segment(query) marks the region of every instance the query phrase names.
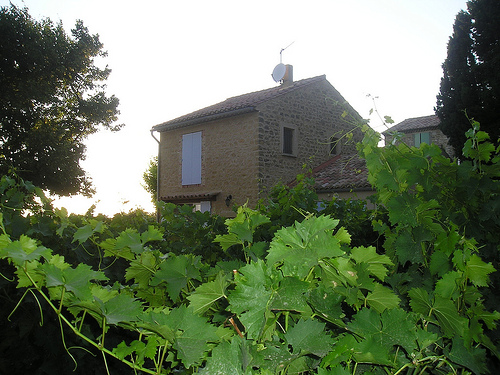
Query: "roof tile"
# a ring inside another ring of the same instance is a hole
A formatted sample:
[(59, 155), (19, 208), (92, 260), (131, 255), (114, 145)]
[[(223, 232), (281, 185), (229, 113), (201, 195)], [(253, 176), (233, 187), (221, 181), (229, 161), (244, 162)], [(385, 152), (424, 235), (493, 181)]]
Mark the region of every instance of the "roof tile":
[(359, 190), (373, 190), (368, 180), (368, 171), (365, 160), (360, 158), (357, 154), (340, 154), (317, 167), (313, 169), (312, 174), (315, 181), (315, 188), (317, 192), (332, 191)]
[(253, 111), (258, 104), (275, 98), (284, 95), (297, 89), (311, 84), (321, 80), (326, 80), (326, 76), (322, 75), (316, 77), (300, 80), (284, 86), (283, 85), (255, 92), (245, 94), (229, 98), (221, 102), (190, 113), (154, 126), (152, 130), (160, 131), (186, 124), (190, 124), (202, 122), (212, 119), (213, 116), (225, 117), (223, 114), (230, 115), (237, 111), (241, 113)]
[(390, 132), (394, 132), (409, 133), (426, 130), (430, 130), (438, 128), (440, 122), (439, 118), (435, 115), (425, 116), (406, 119), (383, 132), (384, 135)]

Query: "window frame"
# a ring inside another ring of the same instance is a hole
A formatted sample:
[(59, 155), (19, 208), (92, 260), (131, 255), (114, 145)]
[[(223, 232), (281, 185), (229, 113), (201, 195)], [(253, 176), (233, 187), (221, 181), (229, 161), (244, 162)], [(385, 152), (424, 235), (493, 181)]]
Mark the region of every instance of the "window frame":
[[(281, 126), (280, 139), (280, 146), (281, 154), (285, 156), (289, 156), (296, 157), (298, 153), (298, 131), (296, 126), (287, 124)], [(289, 140), (284, 138), (291, 133), (291, 139)], [(291, 150), (287, 149), (291, 146)]]
[(182, 135), (181, 156), (181, 186), (198, 185), (202, 183), (202, 131), (187, 133)]
[[(430, 132), (417, 132), (419, 133), (414, 133), (414, 146), (417, 147), (421, 147), (419, 146), (423, 143), (425, 143), (429, 145), (431, 144), (431, 136)], [(422, 139), (423, 137), (421, 136), (426, 136), (424, 137), (428, 139)]]

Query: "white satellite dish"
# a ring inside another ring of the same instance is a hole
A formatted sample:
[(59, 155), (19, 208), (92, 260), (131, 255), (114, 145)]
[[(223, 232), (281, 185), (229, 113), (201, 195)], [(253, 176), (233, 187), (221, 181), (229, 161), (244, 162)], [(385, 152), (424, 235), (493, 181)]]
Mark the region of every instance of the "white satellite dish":
[(283, 63), (279, 63), (274, 69), (272, 75), (273, 78), (275, 82), (277, 82), (281, 81), (284, 77), (286, 73), (286, 67)]

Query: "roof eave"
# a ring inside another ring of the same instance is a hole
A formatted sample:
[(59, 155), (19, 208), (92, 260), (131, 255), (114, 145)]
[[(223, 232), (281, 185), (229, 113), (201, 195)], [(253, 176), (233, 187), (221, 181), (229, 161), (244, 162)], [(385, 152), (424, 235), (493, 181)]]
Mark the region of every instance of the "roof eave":
[(159, 132), (171, 130), (185, 127), (207, 122), (229, 117), (231, 117), (252, 112), (256, 110), (254, 106), (248, 106), (250, 107), (245, 107), (228, 111), (212, 114), (200, 117), (177, 122), (171, 122), (159, 124), (152, 127), (151, 131), (155, 131)]

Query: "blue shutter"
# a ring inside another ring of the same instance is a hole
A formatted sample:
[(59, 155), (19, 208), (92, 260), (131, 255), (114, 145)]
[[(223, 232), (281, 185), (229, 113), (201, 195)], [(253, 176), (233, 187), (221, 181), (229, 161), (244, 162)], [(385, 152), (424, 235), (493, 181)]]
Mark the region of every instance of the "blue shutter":
[(201, 132), (196, 132), (183, 135), (182, 140), (182, 185), (201, 184)]
[(428, 132), (424, 132), (420, 133), (416, 133), (414, 134), (415, 140), (414, 145), (417, 147), (419, 147), (421, 143), (431, 144), (430, 143), (430, 133)]

